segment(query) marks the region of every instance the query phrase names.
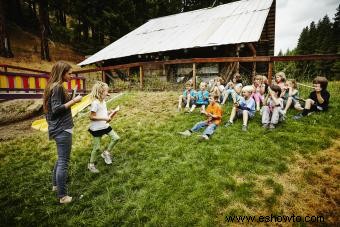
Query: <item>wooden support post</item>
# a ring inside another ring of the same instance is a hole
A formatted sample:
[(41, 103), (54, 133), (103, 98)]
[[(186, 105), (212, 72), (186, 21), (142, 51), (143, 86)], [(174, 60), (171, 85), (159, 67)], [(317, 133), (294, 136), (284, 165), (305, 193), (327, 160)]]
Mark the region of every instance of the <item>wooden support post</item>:
[(166, 76), (166, 71), (165, 64), (163, 64), (162, 67), (163, 67), (162, 74), (164, 76)]
[[(236, 73), (239, 73), (240, 63), (238, 60), (236, 63)], [(240, 46), (238, 44), (236, 47), (236, 56), (239, 57)]]
[(270, 86), (272, 82), (272, 74), (273, 66), (273, 62), (269, 62), (268, 65), (268, 80)]
[(104, 80), (104, 71), (102, 70), (101, 72), (102, 82), (106, 82)]
[(193, 82), (193, 87), (196, 91), (196, 63), (193, 63), (193, 80), (192, 78)]
[(140, 68), (140, 89), (143, 89), (143, 82), (144, 72), (143, 67), (141, 64), (139, 70)]
[[(253, 44), (254, 43), (247, 43), (247, 44), (250, 49), (252, 53), (254, 58), (256, 58), (257, 53), (255, 48)], [(256, 61), (253, 61), (252, 72), (252, 81), (256, 75)]]
[(256, 62), (253, 62), (252, 71), (252, 79), (253, 77), (253, 80), (256, 75)]
[(130, 68), (128, 66), (127, 71), (127, 78), (129, 81), (130, 75)]

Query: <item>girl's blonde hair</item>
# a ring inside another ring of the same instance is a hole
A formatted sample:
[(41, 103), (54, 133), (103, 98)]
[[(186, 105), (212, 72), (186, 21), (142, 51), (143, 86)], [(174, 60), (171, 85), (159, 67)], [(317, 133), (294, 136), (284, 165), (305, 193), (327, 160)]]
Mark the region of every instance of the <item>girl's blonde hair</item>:
[(286, 76), (284, 72), (281, 71), (277, 73), (276, 72), (275, 76), (280, 76), (281, 77), (281, 81), (284, 82), (286, 81)]
[(50, 97), (51, 93), (51, 92), (55, 87), (59, 86), (63, 89), (64, 95), (67, 102), (70, 98), (70, 96), (67, 92), (63, 85), (64, 79), (65, 74), (69, 72), (70, 71), (72, 67), (67, 63), (62, 61), (57, 61), (52, 68), (48, 82), (44, 91), (43, 100), (43, 108), (45, 113), (49, 112), (48, 111), (48, 101)]
[(103, 99), (103, 94), (106, 88), (107, 89), (108, 89), (108, 85), (105, 83), (101, 81), (98, 81), (93, 85), (90, 96), (94, 101), (94, 99), (98, 99), (99, 101), (103, 101), (104, 97)]
[(287, 82), (291, 82), (293, 86), (294, 89), (297, 89), (297, 83), (295, 79), (290, 79), (288, 80), (287, 81)]
[(263, 75), (262, 75), (257, 75), (254, 77), (254, 81), (257, 80), (259, 80), (262, 84), (264, 77)]
[(252, 93), (254, 90), (253, 86), (249, 85), (246, 86), (242, 88), (242, 92), (247, 92)]

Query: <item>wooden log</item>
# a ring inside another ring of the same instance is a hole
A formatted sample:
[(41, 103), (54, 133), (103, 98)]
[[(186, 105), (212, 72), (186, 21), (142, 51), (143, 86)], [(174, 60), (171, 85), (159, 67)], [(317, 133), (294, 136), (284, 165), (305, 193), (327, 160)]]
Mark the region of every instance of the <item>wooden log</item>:
[(272, 80), (272, 76), (273, 66), (273, 62), (269, 62), (268, 65), (268, 81), (271, 86)]
[(139, 68), (140, 72), (140, 89), (143, 89), (143, 82), (144, 72), (142, 64)]
[(193, 72), (192, 70), (193, 74), (193, 80), (192, 78), (193, 82), (193, 86), (196, 91), (196, 63), (193, 63)]

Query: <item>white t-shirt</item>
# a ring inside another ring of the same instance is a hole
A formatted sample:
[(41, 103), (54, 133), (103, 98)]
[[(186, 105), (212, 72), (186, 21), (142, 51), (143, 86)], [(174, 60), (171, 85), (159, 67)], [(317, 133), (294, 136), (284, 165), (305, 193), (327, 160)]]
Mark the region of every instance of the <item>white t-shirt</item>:
[[(97, 117), (108, 117), (108, 113), (106, 103), (105, 101), (101, 102), (97, 99), (93, 101), (91, 105), (91, 112), (95, 112)], [(110, 125), (105, 121), (94, 121), (92, 120), (90, 124), (90, 130), (95, 131), (96, 131), (108, 128)]]

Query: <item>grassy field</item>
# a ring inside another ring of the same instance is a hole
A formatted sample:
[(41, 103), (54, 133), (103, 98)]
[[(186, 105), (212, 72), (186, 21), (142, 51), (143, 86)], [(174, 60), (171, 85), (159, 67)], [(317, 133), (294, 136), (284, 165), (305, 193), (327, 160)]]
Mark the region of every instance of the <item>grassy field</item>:
[[(242, 132), (240, 119), (230, 128), (219, 127), (210, 141), (198, 142), (198, 134), (185, 139), (176, 133), (190, 128), (203, 118), (198, 112), (192, 114), (176, 113), (178, 92), (159, 92), (155, 93), (137, 92), (127, 93), (107, 105), (111, 107), (121, 105), (121, 111), (110, 124), (122, 138), (113, 150), (113, 166), (106, 166), (102, 159), (98, 157), (99, 174), (93, 174), (86, 170), (91, 150), (91, 137), (87, 130), (89, 120), (86, 114), (81, 114), (75, 118), (75, 129), (69, 174), (69, 192), (76, 200), (70, 205), (58, 205), (55, 193), (51, 191), (51, 171), (56, 158), (56, 149), (53, 141), (48, 141), (46, 133), (34, 132), (25, 136), (1, 143), (0, 152), (0, 187), (1, 225), (42, 226), (66, 225), (107, 226), (111, 225), (188, 226), (222, 226), (232, 224), (226, 221), (226, 217), (232, 215), (276, 215), (325, 216), (325, 224), (334, 225), (339, 222), (339, 185), (340, 87), (340, 83), (331, 83), (329, 87), (331, 94), (331, 108), (327, 113), (315, 114), (296, 122), (291, 119), (295, 111), (289, 112), (287, 120), (273, 131), (267, 131), (261, 127), (259, 114), (249, 123), (249, 133)], [(223, 117), (224, 122), (229, 118), (230, 109), (224, 107), (225, 113)], [(104, 137), (103, 144), (108, 144), (108, 137)]]

